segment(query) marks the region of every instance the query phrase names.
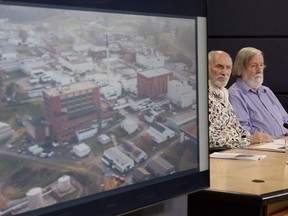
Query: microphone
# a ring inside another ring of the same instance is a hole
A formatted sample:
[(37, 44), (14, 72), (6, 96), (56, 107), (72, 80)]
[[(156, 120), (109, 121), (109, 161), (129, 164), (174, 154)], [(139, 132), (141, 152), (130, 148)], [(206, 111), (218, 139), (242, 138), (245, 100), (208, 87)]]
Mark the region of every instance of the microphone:
[(284, 126), (287, 130), (288, 128), (288, 123), (283, 123), (283, 128)]
[[(283, 123), (283, 128), (284, 126), (287, 130), (288, 128), (288, 123)], [(288, 136), (288, 135), (287, 131), (284, 135), (284, 136)]]

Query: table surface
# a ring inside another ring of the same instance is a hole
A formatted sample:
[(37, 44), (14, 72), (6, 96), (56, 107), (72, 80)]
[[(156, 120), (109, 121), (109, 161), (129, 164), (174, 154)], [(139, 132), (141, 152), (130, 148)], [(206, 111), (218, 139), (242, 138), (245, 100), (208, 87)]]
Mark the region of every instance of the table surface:
[(242, 193), (262, 196), (269, 193), (288, 192), (288, 167), (285, 163), (285, 153), (265, 151), (260, 151), (248, 149), (232, 149), (225, 152), (248, 154), (253, 154), (266, 155), (266, 157), (258, 161), (247, 160), (221, 159), (210, 158), (210, 186), (209, 190), (216, 190), (234, 193)]

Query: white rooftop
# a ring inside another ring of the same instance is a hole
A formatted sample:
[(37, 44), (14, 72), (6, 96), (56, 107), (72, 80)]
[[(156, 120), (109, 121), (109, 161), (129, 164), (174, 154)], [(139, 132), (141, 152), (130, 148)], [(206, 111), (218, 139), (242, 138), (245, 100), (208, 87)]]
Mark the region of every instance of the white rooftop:
[(97, 86), (92, 82), (90, 81), (82, 81), (84, 82), (80, 82), (71, 84), (58, 87), (45, 90), (45, 93), (49, 95), (50, 96), (57, 96), (65, 94), (70, 94), (76, 92), (78, 92), (84, 90), (91, 89)]
[(158, 68), (144, 71), (139, 73), (140, 74), (148, 78), (156, 77), (159, 76), (169, 74), (172, 72), (166, 68), (161, 67), (163, 68)]

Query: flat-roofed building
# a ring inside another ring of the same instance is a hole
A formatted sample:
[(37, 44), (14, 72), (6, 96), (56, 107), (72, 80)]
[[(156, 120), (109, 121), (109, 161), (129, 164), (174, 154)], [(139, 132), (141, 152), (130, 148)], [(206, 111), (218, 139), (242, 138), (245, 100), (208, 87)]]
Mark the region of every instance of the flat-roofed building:
[(106, 165), (121, 172), (122, 173), (128, 172), (130, 170), (134, 167), (134, 163), (133, 159), (132, 159), (124, 153), (116, 146), (117, 147), (112, 147), (104, 151), (103, 155), (101, 159)]
[(151, 98), (156, 98), (167, 93), (167, 83), (172, 77), (172, 72), (166, 68), (162, 67), (163, 68), (158, 68), (144, 71), (137, 74), (137, 88), (138, 96), (145, 96)]
[(86, 144), (84, 143), (83, 143), (73, 146), (73, 152), (79, 157), (83, 157), (89, 155), (90, 151), (91, 153), (91, 148)]
[(71, 71), (77, 73), (82, 73), (93, 70), (94, 66), (92, 59), (79, 54), (79, 52), (77, 55), (73, 53), (69, 53), (65, 55), (64, 54), (59, 57), (58, 60), (61, 65)]
[(177, 130), (181, 129), (179, 128), (181, 127), (192, 122), (196, 121), (197, 116), (195, 110), (192, 110), (192, 108), (189, 108), (182, 112), (166, 118), (166, 125), (170, 128)]
[(135, 132), (139, 129), (137, 122), (131, 119), (126, 119), (122, 121), (120, 125), (121, 128), (126, 131), (129, 135)]
[(9, 124), (2, 122), (0, 122), (0, 140), (6, 139), (12, 136), (12, 135), (14, 131)]
[(149, 180), (151, 177), (151, 173), (148, 172), (145, 168), (139, 167), (133, 171), (132, 174), (132, 178), (134, 182), (139, 182)]
[(155, 177), (163, 176), (171, 174), (175, 172), (175, 166), (173, 165), (169, 162), (163, 158), (161, 157), (153, 159), (147, 162), (146, 168), (148, 172), (149, 172)]
[(182, 108), (184, 108), (190, 106), (195, 103), (196, 103), (196, 92), (192, 87), (191, 85), (188, 85), (188, 82), (181, 82), (178, 80), (172, 80), (168, 82), (167, 93), (167, 95), (171, 102), (172, 103)]
[(28, 135), (32, 138), (32, 140), (37, 142), (39, 141), (43, 141), (45, 140), (50, 138), (48, 138), (50, 135), (50, 126), (48, 122), (46, 121), (41, 117), (40, 117), (27, 121), (26, 122), (25, 127)]
[(129, 156), (130, 157), (137, 163), (141, 163), (145, 161), (148, 157), (148, 155), (143, 150), (138, 147), (133, 143), (129, 141), (125, 140), (120, 146), (119, 144), (119, 149)]
[(61, 143), (67, 142), (72, 138), (76, 136), (76, 132), (85, 129), (90, 128), (97, 124), (97, 119), (98, 117), (97, 110), (100, 105), (100, 97), (99, 88), (93, 83), (89, 81), (81, 82), (55, 88), (47, 89), (43, 91), (43, 101), (42, 105), (43, 113), (44, 118), (50, 123), (51, 127), (51, 133), (53, 141)]

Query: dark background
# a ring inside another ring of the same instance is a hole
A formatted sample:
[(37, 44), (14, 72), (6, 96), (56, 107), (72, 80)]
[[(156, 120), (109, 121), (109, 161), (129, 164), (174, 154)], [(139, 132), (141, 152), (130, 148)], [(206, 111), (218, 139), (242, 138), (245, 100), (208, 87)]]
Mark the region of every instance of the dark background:
[(35, 4), (40, 6), (43, 5), (54, 5), (58, 7), (71, 7), (92, 9), (93, 8), (97, 9), (98, 11), (102, 9), (105, 10), (122, 11), (142, 13), (163, 14), (175, 15), (186, 16), (191, 16), (191, 14), (194, 16), (206, 16), (206, 0), (4, 0), (0, 1), (0, 3), (8, 3), (27, 4), (31, 5)]
[[(288, 10), (288, 0), (229, 0), (207, 0), (208, 51), (220, 49), (228, 52), (234, 60), (238, 51), (243, 47), (252, 46), (264, 52), (265, 62), (267, 66), (264, 73), (264, 85), (269, 86), (288, 112)], [(227, 87), (236, 80), (232, 78)]]

